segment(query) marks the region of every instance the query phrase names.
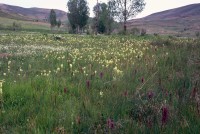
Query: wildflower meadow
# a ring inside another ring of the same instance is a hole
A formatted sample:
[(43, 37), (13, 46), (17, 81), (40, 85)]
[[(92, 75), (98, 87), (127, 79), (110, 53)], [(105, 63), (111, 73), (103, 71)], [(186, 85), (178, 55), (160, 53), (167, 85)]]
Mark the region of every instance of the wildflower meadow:
[(9, 33), (0, 35), (0, 133), (87, 133), (92, 134), (115, 133), (119, 134), (150, 133), (200, 133), (200, 94), (199, 90), (200, 84), (200, 39), (196, 38), (180, 38), (174, 37), (146, 36), (142, 37), (113, 35), (109, 36), (76, 35), (60, 34), (55, 35), (51, 34), (28, 33), (13, 34)]

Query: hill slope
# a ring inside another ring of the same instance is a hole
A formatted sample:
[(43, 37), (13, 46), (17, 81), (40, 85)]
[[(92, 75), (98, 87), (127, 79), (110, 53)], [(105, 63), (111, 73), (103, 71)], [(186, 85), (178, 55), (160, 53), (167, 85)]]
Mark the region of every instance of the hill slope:
[(149, 34), (157, 33), (162, 34), (170, 34), (192, 36), (196, 33), (194, 32), (200, 31), (200, 3), (196, 4), (193, 4), (177, 8), (164, 11), (152, 14), (146, 17), (139, 19), (134, 19), (129, 21), (128, 24), (128, 28), (130, 29), (134, 27), (143, 28), (145, 28)]
[[(48, 19), (50, 11), (50, 9), (36, 8), (26, 8), (15, 6), (8, 5), (4, 4), (0, 4), (0, 17), (4, 17), (16, 19), (23, 20), (27, 20), (42, 21), (46, 21)], [(63, 11), (55, 9), (56, 15), (57, 15), (57, 19), (61, 19), (61, 21), (66, 21), (67, 19), (67, 13)]]

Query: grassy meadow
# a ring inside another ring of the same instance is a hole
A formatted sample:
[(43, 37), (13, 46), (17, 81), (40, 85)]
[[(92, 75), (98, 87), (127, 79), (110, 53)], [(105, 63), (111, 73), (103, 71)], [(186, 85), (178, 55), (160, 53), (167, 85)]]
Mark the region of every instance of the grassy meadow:
[(199, 91), (200, 83), (200, 39), (167, 37), (155, 37), (115, 36), (66, 35), (40, 34), (23, 33), (25, 34), (8, 34), (0, 35), (0, 133), (87, 133), (91, 134), (112, 133), (118, 134), (149, 133), (199, 133), (200, 129), (200, 95)]
[(42, 22), (27, 21), (23, 20), (18, 20), (10, 18), (0, 17), (0, 30), (2, 29), (7, 31), (7, 30), (12, 28), (13, 26), (14, 21), (15, 23), (20, 25), (20, 27), (21, 25), (20, 30), (27, 31), (50, 31), (50, 24)]

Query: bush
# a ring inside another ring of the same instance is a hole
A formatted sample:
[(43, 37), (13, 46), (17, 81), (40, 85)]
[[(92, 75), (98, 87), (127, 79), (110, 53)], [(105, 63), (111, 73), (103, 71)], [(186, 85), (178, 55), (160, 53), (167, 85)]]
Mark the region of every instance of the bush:
[(140, 32), (141, 37), (142, 36), (145, 36), (146, 34), (146, 29), (144, 29), (142, 28)]
[(14, 31), (19, 30), (23, 29), (22, 28), (20, 23), (13, 22), (12, 26), (9, 27), (9, 29)]
[(140, 33), (140, 29), (135, 27), (130, 30), (130, 34), (137, 35), (141, 34)]

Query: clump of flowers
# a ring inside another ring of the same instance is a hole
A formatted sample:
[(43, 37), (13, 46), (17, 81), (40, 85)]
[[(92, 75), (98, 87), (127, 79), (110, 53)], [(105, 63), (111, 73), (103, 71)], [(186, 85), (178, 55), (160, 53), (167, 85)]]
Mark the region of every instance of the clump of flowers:
[(114, 79), (119, 78), (121, 78), (123, 75), (123, 71), (120, 70), (116, 67), (113, 68), (113, 72), (114, 78), (113, 76)]

